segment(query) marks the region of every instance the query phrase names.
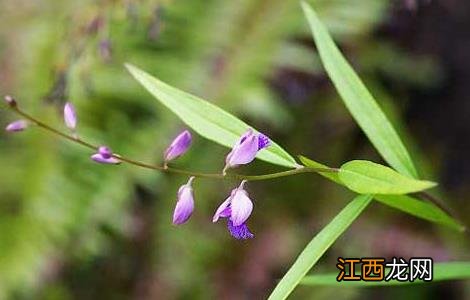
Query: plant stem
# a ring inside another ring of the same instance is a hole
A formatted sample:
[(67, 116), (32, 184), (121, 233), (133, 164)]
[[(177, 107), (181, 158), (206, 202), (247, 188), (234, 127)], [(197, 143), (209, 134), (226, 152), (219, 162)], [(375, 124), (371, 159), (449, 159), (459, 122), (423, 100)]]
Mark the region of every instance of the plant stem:
[(439, 208), (448, 214), (448, 215), (453, 217), (459, 220), (462, 220), (459, 218), (457, 218), (455, 212), (445, 203), (440, 199), (428, 193), (423, 191), (424, 192), (419, 192), (415, 194), (420, 198), (424, 200), (426, 200), (432, 203)]
[[(138, 167), (169, 173), (181, 174), (201, 178), (220, 179), (218, 180), (231, 179), (244, 180), (251, 181), (266, 180), (306, 173), (336, 173), (340, 170), (336, 168), (314, 168), (302, 166), (298, 168), (280, 172), (258, 175), (246, 175), (231, 173), (232, 174), (212, 173), (207, 173), (197, 172), (163, 166), (147, 164), (143, 162), (119, 155), (113, 154), (112, 156), (119, 160)], [(54, 128), (23, 111), (19, 107), (15, 101), (14, 104), (10, 104), (9, 108), (29, 121), (41, 128), (62, 138), (81, 145), (97, 152), (99, 147), (82, 139), (75, 135), (69, 135)], [(415, 194), (420, 198), (431, 202), (451, 216), (455, 217), (455, 215), (441, 200), (436, 198), (425, 192), (420, 192)]]
[[(143, 168), (165, 172), (192, 176), (200, 178), (223, 179), (232, 179), (247, 180), (251, 181), (272, 179), (299, 174), (304, 173), (313, 173), (338, 172), (338, 169), (334, 168), (317, 168), (303, 167), (286, 171), (267, 174), (257, 175), (227, 174), (226, 175), (215, 173), (204, 173), (191, 171), (168, 167), (148, 164), (143, 162), (119, 155), (113, 153), (113, 157), (129, 164)], [(39, 120), (23, 111), (17, 106), (10, 106), (11, 109), (32, 123), (43, 129), (60, 137), (88, 148), (94, 151), (98, 151), (99, 146), (97, 146), (82, 139), (77, 136), (69, 135), (58, 130)]]

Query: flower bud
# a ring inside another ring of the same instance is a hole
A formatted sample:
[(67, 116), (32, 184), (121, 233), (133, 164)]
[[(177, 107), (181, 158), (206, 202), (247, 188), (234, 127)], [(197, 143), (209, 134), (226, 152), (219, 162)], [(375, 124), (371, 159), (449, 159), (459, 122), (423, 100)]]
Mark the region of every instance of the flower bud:
[(98, 152), (103, 158), (108, 159), (112, 157), (112, 152), (110, 148), (106, 146), (101, 146), (98, 148)]
[(178, 225), (185, 223), (189, 219), (193, 212), (194, 208), (194, 199), (193, 190), (191, 184), (195, 177), (191, 177), (185, 185), (181, 186), (178, 192), (178, 197), (175, 209), (173, 215), (173, 224)]
[(164, 158), (165, 162), (175, 159), (185, 153), (191, 145), (192, 139), (191, 133), (189, 131), (185, 130), (186, 131), (181, 132), (172, 142), (168, 148), (166, 150), (164, 154)]
[(64, 120), (66, 125), (69, 129), (74, 130), (76, 129), (77, 119), (76, 112), (74, 107), (72, 103), (68, 102), (67, 102), (64, 107)]
[(18, 120), (11, 123), (6, 126), (5, 130), (9, 132), (17, 132), (22, 131), (28, 127), (29, 125), (29, 123), (27, 121), (23, 120)]
[(11, 107), (15, 107), (17, 106), (17, 102), (16, 101), (12, 96), (8, 95), (7, 94), (4, 98), (7, 104)]
[(110, 148), (106, 146), (101, 146), (98, 148), (98, 152), (92, 155), (91, 154), (91, 159), (96, 162), (98, 163), (107, 164), (120, 164), (121, 162), (118, 158), (114, 157), (112, 152)]

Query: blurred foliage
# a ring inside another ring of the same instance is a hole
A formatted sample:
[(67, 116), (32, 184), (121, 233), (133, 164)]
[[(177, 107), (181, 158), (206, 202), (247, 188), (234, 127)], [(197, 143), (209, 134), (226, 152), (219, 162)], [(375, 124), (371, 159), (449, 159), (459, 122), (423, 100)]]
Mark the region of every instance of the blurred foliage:
[[(303, 153), (334, 165), (351, 155), (378, 158), (372, 150), (357, 145), (356, 128), (326, 79), (309, 38), (308, 29), (297, 1), (271, 0), (220, 1), (158, 0), (97, 1), (3, 0), (0, 4), (3, 23), (0, 27), (0, 85), (2, 92), (14, 95), (25, 108), (58, 127), (62, 126), (60, 112), (64, 101), (71, 100), (79, 112), (79, 133), (94, 142), (110, 145), (114, 151), (149, 162), (159, 163), (167, 143), (182, 125), (179, 121), (141, 88), (124, 69), (123, 62), (131, 62), (173, 85), (212, 101), (269, 133), (292, 153)], [(188, 179), (178, 176), (163, 175), (127, 166), (107, 167), (91, 163), (85, 150), (33, 129), (14, 137), (0, 132), (0, 298), (89, 299), (168, 298), (222, 299), (263, 298), (308, 239), (345, 204), (338, 200), (351, 198), (348, 192), (313, 176), (303, 175), (280, 182), (249, 184), (257, 204), (251, 223), (257, 239), (241, 244), (231, 239), (223, 225), (213, 225), (210, 221), (213, 210), (235, 183), (221, 183), (202, 180), (195, 183), (197, 209), (190, 222), (178, 229), (170, 224), (177, 188)], [(428, 86), (440, 80), (439, 67), (428, 57), (413, 57), (374, 34), (374, 29), (386, 18), (391, 4), (385, 0), (311, 0), (313, 4), (363, 77), (387, 97), (387, 89), (380, 84), (383, 77), (415, 86)], [(386, 222), (378, 216), (390, 219), (388, 210), (373, 205), (374, 212), (342, 239), (325, 259), (334, 259), (336, 254), (367, 253), (371, 242), (362, 237), (362, 244), (352, 240), (359, 232), (368, 231), (380, 235), (382, 229), (370, 224)], [(218, 171), (222, 166), (226, 149), (197, 137), (192, 151), (175, 164), (188, 169)], [(332, 292), (301, 289), (297, 297), (309, 298), (311, 294), (328, 297)], [(406, 100), (390, 104), (398, 122)], [(271, 171), (272, 167), (258, 161), (250, 170), (260, 173)], [(1, 109), (0, 120), (5, 123), (13, 117)], [(358, 294), (350, 291), (333, 291), (352, 297)], [(438, 252), (440, 246), (422, 248)], [(423, 244), (429, 243), (424, 232)]]

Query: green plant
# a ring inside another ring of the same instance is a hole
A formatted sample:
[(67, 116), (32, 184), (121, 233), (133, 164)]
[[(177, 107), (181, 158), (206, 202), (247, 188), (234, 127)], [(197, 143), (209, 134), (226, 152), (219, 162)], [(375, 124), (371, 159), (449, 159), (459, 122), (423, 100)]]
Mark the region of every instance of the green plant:
[[(410, 158), (393, 128), (381, 112), (370, 100), (363, 111), (353, 112), (354, 117), (356, 118), (380, 152), (384, 157), (389, 159), (388, 163), (400, 173), (404, 175), (413, 177), (416, 175), (416, 171)], [(128, 178), (138, 178), (135, 171), (123, 170), (112, 175), (107, 175), (107, 183), (103, 183), (99, 186), (97, 185), (87, 191), (77, 188), (72, 190), (68, 193), (63, 194), (62, 197), (68, 196), (72, 199), (78, 199), (83, 198), (90, 194), (97, 195), (93, 198), (99, 198), (106, 194), (110, 200), (107, 204), (101, 204), (98, 216), (93, 215), (91, 219), (85, 218), (87, 224), (91, 224), (97, 220), (106, 219), (105, 215), (112, 215), (112, 211), (119, 211), (119, 203), (123, 204), (123, 199), (129, 197), (130, 184), (125, 184), (124, 175)], [(394, 190), (392, 194), (388, 195), (375, 195), (375, 199), (391, 206), (402, 210), (418, 217), (451, 227), (455, 229), (460, 229), (463, 227), (451, 217), (434, 204), (425, 202), (418, 199), (418, 195), (391, 195), (397, 193), (404, 193), (403, 190), (399, 191)], [(208, 91), (207, 95), (217, 95), (213, 97), (228, 99), (223, 106), (226, 108), (235, 107), (237, 100), (258, 90), (259, 85), (254, 89), (252, 85), (246, 84), (242, 78), (263, 77), (259, 74), (249, 76), (245, 76), (264, 68), (259, 68), (249, 63), (241, 65), (245, 68), (239, 68), (229, 69), (230, 78), (215, 87), (214, 91)], [(72, 228), (72, 232), (83, 232), (76, 226), (72, 226), (71, 220), (75, 219), (77, 215), (82, 216), (87, 215), (87, 211), (93, 211), (94, 204), (87, 208), (82, 204), (77, 204), (73, 214), (64, 214), (60, 220), (50, 218), (46, 215), (39, 215), (37, 224), (46, 224), (51, 226), (44, 226), (46, 229), (44, 235), (49, 235), (53, 237), (47, 239), (41, 243), (41, 248), (46, 252), (52, 248), (49, 240), (61, 241), (66, 234), (50, 229), (55, 227), (59, 227), (63, 224), (68, 224)], [(137, 92), (134, 88), (130, 91), (116, 85), (110, 86), (108, 82), (123, 81), (122, 76), (111, 75), (115, 70), (112, 69), (100, 68), (96, 74), (97, 80), (97, 90), (101, 91), (100, 96), (110, 95), (113, 89), (113, 93), (120, 94), (123, 90), (125, 95), (132, 96)], [(237, 129), (221, 132), (208, 137), (226, 146), (231, 146), (239, 135), (246, 129), (248, 125), (242, 125), (237, 121), (231, 119), (226, 122), (231, 126), (233, 125)], [(151, 81), (156, 87), (154, 93), (162, 93), (158, 97), (162, 102), (169, 99), (163, 97), (168, 95), (168, 89), (170, 92), (169, 96), (178, 98), (182, 93), (157, 81), (152, 79), (145, 73), (134, 68), (134, 74), (138, 74), (140, 81)], [(264, 152), (260, 152), (260, 157), (273, 163), (290, 167), (294, 166), (292, 156), (280, 148), (274, 147), (275, 151)], [(266, 179), (306, 172), (314, 172), (323, 169), (337, 170), (323, 166), (319, 166), (312, 161), (305, 158), (300, 160), (304, 163), (306, 168), (291, 170), (276, 174), (263, 175)], [(119, 142), (133, 130), (128, 129), (121, 132), (114, 132), (109, 140), (113, 145), (117, 144), (119, 149), (124, 152), (129, 149), (132, 155), (144, 154), (146, 158), (148, 154), (141, 151), (137, 151), (138, 146), (131, 146)], [(251, 53), (252, 47), (240, 47), (243, 51), (234, 51), (233, 65), (237, 66), (236, 61), (257, 61), (258, 55), (264, 55), (261, 50), (258, 54)], [(81, 80), (83, 70), (78, 64), (72, 68), (71, 76), (75, 85), (72, 89), (75, 96), (82, 95), (85, 89), (81, 89), (83, 83)], [(165, 67), (159, 68), (160, 76), (177, 78), (179, 74), (175, 70), (188, 67), (175, 60), (174, 63), (167, 62)], [(356, 92), (351, 90), (343, 91), (342, 95), (348, 102), (352, 109), (363, 106), (352, 101), (371, 99), (364, 91), (361, 87), (362, 91), (361, 97), (353, 96)], [(46, 177), (53, 182), (65, 182), (69, 185), (77, 178), (73, 178), (64, 177), (63, 170), (50, 170)], [(350, 217), (348, 220), (340, 219), (343, 225), (342, 230), (334, 232), (329, 232), (327, 242), (330, 245), (339, 234), (346, 229), (346, 225), (354, 219), (354, 214), (344, 214)], [(193, 113), (191, 112), (181, 113), (182, 118), (193, 126), (197, 131), (203, 135), (214, 131), (205, 127), (197, 130), (196, 127), (200, 124), (190, 123), (195, 118), (187, 115)], [(315, 255), (307, 256), (308, 262), (301, 267), (307, 271), (314, 263), (314, 256), (317, 260), (327, 248), (323, 243), (321, 252), (314, 248)], [(150, 128), (160, 125), (152, 122), (147, 127), (143, 128), (138, 144), (143, 145), (150, 135)], [(42, 164), (37, 166), (38, 170), (43, 170), (42, 166), (53, 160), (50, 154), (50, 147), (46, 147), (39, 152), (45, 159)], [(190, 70), (185, 77), (177, 80), (178, 86), (190, 86), (197, 85), (197, 82), (188, 84), (192, 79)], [(194, 72), (200, 71), (197, 62), (199, 53), (196, 49), (193, 53), (189, 54), (188, 62), (194, 60), (193, 68)], [(339, 177), (336, 171), (331, 172), (320, 172), (321, 175), (337, 181), (342, 184), (346, 184)], [(149, 61), (149, 57), (144, 55), (136, 55), (136, 57), (126, 58), (139, 64)], [(330, 74), (332, 79), (336, 77), (339, 81), (351, 76), (351, 72), (346, 70), (347, 76)], [(47, 207), (43, 206), (41, 211), (47, 211), (50, 209), (60, 210), (61, 208), (56, 206), (54, 202), (49, 202), (51, 206)], [(37, 199), (43, 199), (52, 198), (51, 193), (46, 192), (42, 193), (38, 193)], [(195, 40), (188, 39), (188, 49), (195, 49), (198, 44)], [(251, 45), (258, 39), (259, 35), (254, 34), (247, 42), (241, 44)], [(154, 64), (161, 64), (165, 66), (164, 61), (166, 58), (171, 57), (174, 53), (168, 53)], [(109, 124), (113, 124), (122, 119), (122, 116), (115, 115), (113, 120), (112, 116), (108, 120)], [(88, 107), (89, 111), (99, 112), (107, 108), (103, 103), (103, 107)], [(85, 129), (86, 132), (92, 132), (93, 140), (102, 139), (102, 137), (91, 130)], [(69, 163), (75, 162), (75, 158), (79, 155), (76, 153), (69, 158)], [(349, 83), (334, 83), (338, 86), (344, 88)], [(246, 5), (249, 9), (258, 10), (256, 5)], [(334, 66), (330, 68), (330, 72), (334, 72), (341, 69)], [(368, 120), (367, 117), (376, 117), (380, 115), (379, 119)], [(85, 178), (78, 178), (81, 181), (90, 182)], [(387, 139), (391, 136), (394, 138), (392, 143)], [(22, 228), (27, 232), (26, 225), (22, 226), (17, 227)], [(119, 189), (113, 189), (109, 186), (119, 186)], [(288, 1), (280, 1), (279, 4), (283, 5)], [(147, 106), (144, 100), (139, 105)], [(267, 114), (267, 119), (272, 120), (274, 119)], [(173, 110), (179, 110), (177, 104)], [(94, 203), (93, 199), (89, 199), (89, 203)], [(63, 212), (69, 211), (65, 206)], [(33, 236), (36, 234), (30, 232), (29, 236)], [(188, 30), (187, 36), (192, 37)], [(364, 202), (366, 197), (360, 197)], [(27, 260), (23, 265), (28, 266)], [(238, 36), (245, 36), (241, 32)], [(205, 24), (209, 29), (211, 25)], [(185, 99), (188, 94), (183, 94)], [(334, 225), (328, 228), (336, 228)], [(322, 56), (324, 63), (326, 59)], [(200, 90), (201, 94), (206, 92)], [(253, 180), (257, 178), (246, 178)], [(360, 189), (365, 193), (368, 191)], [(323, 44), (325, 41), (316, 44)], [(266, 63), (265, 68), (270, 64)], [(143, 96), (138, 98), (146, 99)], [(244, 177), (237, 177), (238, 180)], [(36, 204), (42, 201), (35, 201)], [(181, 52), (180, 56), (185, 56)], [(155, 89), (151, 85), (150, 89)], [(395, 172), (393, 176), (399, 174)], [(48, 223), (43, 221), (48, 219)], [(200, 25), (199, 28), (206, 26)], [(359, 202), (355, 199), (354, 203)], [(273, 50), (270, 54), (274, 54)], [(220, 177), (219, 173), (216, 177)], [(25, 270), (29, 270), (26, 266)], [(131, 47), (127, 45), (124, 47)], [(267, 47), (271, 49), (274, 47)]]

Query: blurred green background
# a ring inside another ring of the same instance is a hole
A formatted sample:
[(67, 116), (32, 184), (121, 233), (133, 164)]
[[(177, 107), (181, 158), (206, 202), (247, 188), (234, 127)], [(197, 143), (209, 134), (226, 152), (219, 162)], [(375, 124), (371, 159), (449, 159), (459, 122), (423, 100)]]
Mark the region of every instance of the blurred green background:
[[(216, 103), (266, 133), (293, 154), (303, 154), (334, 167), (357, 157), (383, 162), (347, 112), (321, 66), (298, 1), (284, 0), (145, 0), (107, 1), (1, 0), (0, 5), (0, 92), (14, 95), (24, 109), (57, 127), (62, 127), (61, 110), (65, 101), (72, 101), (78, 110), (80, 135), (97, 144), (107, 144), (116, 151), (146, 162), (161, 163), (163, 150), (184, 125), (137, 84), (122, 65), (129, 61), (172, 85)], [(125, 165), (113, 167), (91, 163), (88, 150), (66, 142), (34, 128), (16, 135), (0, 132), (0, 299), (264, 299), (306, 244), (353, 196), (350, 192), (312, 174), (247, 184), (256, 207), (249, 223), (256, 239), (241, 242), (231, 238), (223, 224), (211, 224), (212, 212), (238, 182), (195, 181), (196, 210), (190, 222), (178, 228), (170, 224), (178, 187), (188, 179), (178, 175), (161, 174)], [(468, 225), (470, 176), (469, 150), (470, 106), (467, 90), (470, 80), (470, 2), (464, 1), (310, 0), (340, 46), (406, 140), (424, 178), (440, 181), (440, 195)], [(326, 254), (312, 272), (335, 271), (336, 257), (431, 257), (436, 261), (470, 260), (469, 237), (374, 203)], [(408, 287), (353, 289), (298, 287), (291, 299), (396, 299), (470, 299), (470, 282), (449, 282)], [(227, 149), (195, 136), (191, 152), (173, 164), (184, 169), (220, 172)], [(275, 166), (259, 162), (236, 171), (257, 174), (278, 171)], [(5, 125), (16, 117), (3, 106), (0, 111), (0, 123)]]

